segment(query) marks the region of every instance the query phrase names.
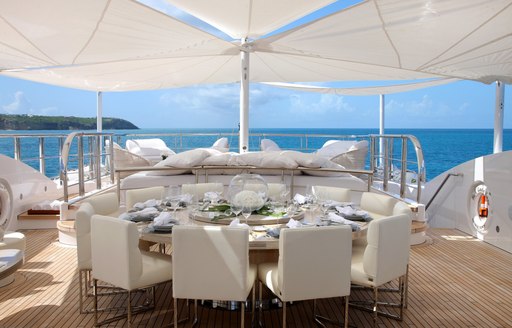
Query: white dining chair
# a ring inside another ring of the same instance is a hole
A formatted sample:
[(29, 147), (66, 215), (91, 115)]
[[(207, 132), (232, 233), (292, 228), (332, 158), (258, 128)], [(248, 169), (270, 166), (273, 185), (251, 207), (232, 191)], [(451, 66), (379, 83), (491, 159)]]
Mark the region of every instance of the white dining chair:
[(151, 187), (135, 189), (127, 190), (126, 195), (125, 204), (127, 209), (132, 208), (135, 204), (140, 202), (144, 202), (151, 199), (159, 200), (163, 199), (164, 193), (166, 188), (162, 186), (154, 186), (156, 187)]
[[(154, 285), (172, 280), (172, 261), (169, 255), (152, 252), (141, 252), (138, 247), (139, 235), (136, 223), (112, 217), (99, 215), (93, 215), (91, 221), (92, 277), (93, 275), (95, 318), (94, 322), (96, 327), (126, 318), (128, 327), (131, 327), (132, 315), (131, 295), (134, 290), (152, 287), (152, 305), (139, 307), (133, 314), (154, 308), (155, 302)], [(97, 287), (98, 279), (127, 291), (126, 314), (105, 319), (104, 321), (98, 323), (98, 298)]]
[(351, 194), (350, 189), (338, 187), (333, 187), (327, 186), (313, 185), (313, 191), (318, 200), (331, 200), (339, 202), (351, 202)]
[[(244, 327), (245, 302), (254, 285), (256, 274), (256, 266), (249, 263), (249, 230), (244, 228), (209, 226), (175, 226), (172, 233), (173, 245), (173, 286), (174, 308), (174, 324), (176, 328), (178, 324), (177, 299), (202, 299), (224, 301), (236, 301), (241, 302), (241, 327)], [(195, 304), (194, 324), (197, 322), (197, 304)], [(255, 294), (253, 289), (253, 316), (254, 314), (254, 306)]]
[[(345, 297), (344, 326), (348, 328), (348, 296), (350, 292), (350, 269), (352, 232), (350, 226), (328, 226), (330, 227), (282, 229), (279, 240), (279, 262), (263, 263), (258, 266), (258, 279), (260, 283), (260, 303), (261, 305), (262, 284), (268, 287), (275, 295), (279, 297), (283, 304), (282, 326), (286, 327), (287, 323), (286, 316), (286, 302), (335, 297)], [(314, 315), (316, 321), (322, 317), (316, 315), (316, 300), (314, 306)]]
[(85, 296), (94, 296), (88, 292), (92, 284), (90, 274), (92, 269), (91, 254), (91, 219), (94, 214), (111, 215), (117, 212), (119, 207), (118, 199), (116, 193), (107, 193), (91, 197), (81, 204), (76, 213), (75, 225), (77, 245), (76, 244), (77, 256), (77, 266), (79, 274), (79, 309), (80, 313), (92, 313), (94, 309), (84, 309)]
[(193, 195), (196, 201), (203, 199), (206, 192), (216, 192), (220, 194), (224, 192), (224, 185), (219, 182), (212, 182), (210, 183), (183, 184), (181, 187), (181, 192), (184, 194), (188, 194)]
[[(373, 291), (373, 299), (369, 302), (364, 301), (360, 302), (351, 302), (353, 307), (373, 312), (374, 325), (377, 325), (377, 319), (379, 314), (399, 320), (403, 319), (404, 301), (405, 279), (408, 269), (410, 245), (410, 235), (411, 221), (407, 214), (402, 214), (371, 221), (368, 227), (367, 234), (367, 245), (364, 251), (353, 254), (351, 268), (351, 276), (352, 284), (371, 288)], [(379, 287), (396, 279), (399, 279), (400, 303), (387, 303), (379, 302), (378, 298), (379, 292)], [(379, 310), (379, 306), (385, 305), (399, 307), (399, 313), (395, 315), (388, 312), (383, 312)], [(360, 303), (370, 303), (370, 307), (364, 307)]]

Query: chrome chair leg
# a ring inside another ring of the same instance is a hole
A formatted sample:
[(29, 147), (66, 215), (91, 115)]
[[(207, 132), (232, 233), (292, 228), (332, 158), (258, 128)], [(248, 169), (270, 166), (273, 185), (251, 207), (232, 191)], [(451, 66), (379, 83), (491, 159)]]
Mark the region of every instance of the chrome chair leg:
[(245, 320), (245, 301), (242, 301), (241, 304), (241, 328), (244, 328)]

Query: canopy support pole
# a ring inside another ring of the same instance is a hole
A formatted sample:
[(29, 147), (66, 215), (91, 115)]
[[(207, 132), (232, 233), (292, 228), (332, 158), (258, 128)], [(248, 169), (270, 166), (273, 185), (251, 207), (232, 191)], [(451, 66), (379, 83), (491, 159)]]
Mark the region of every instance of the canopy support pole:
[(97, 120), (97, 132), (102, 132), (102, 116), (103, 106), (102, 97), (102, 93), (103, 92), (99, 91), (97, 93), (97, 116), (96, 114)]
[(505, 91), (503, 82), (499, 81), (496, 81), (496, 98), (495, 105), (494, 128), (494, 142), (493, 153), (498, 153), (502, 152), (503, 148), (503, 135), (504, 113), (504, 93)]
[(240, 112), (239, 116), (240, 120), (239, 139), (239, 152), (244, 153), (249, 151), (249, 50), (247, 44), (247, 39), (245, 38), (241, 41), (242, 47), (240, 54), (241, 54), (241, 64), (240, 95)]
[[(379, 99), (380, 97), (379, 118), (379, 134), (382, 135), (385, 133), (385, 98), (384, 94), (380, 94)], [(384, 152), (384, 140), (383, 138), (379, 138), (379, 155), (382, 155)], [(383, 167), (383, 158), (379, 156), (379, 165)]]

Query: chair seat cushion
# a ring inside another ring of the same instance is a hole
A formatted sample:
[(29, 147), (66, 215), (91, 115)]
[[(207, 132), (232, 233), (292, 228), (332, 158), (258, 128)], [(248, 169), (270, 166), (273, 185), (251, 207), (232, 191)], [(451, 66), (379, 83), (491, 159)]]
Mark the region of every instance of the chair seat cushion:
[(273, 263), (262, 263), (258, 265), (258, 279), (264, 283), (275, 295), (279, 296), (281, 295), (278, 283), (278, 266), (277, 262)]
[(142, 274), (137, 282), (135, 282), (131, 289), (141, 288), (143, 287), (152, 285), (163, 281), (172, 280), (172, 263), (171, 256), (154, 252), (146, 252), (142, 251), (143, 270)]
[(353, 257), (351, 267), (351, 282), (354, 284), (365, 286), (373, 287), (374, 285), (372, 281), (370, 281), (368, 276), (365, 272), (363, 268), (363, 258), (361, 255), (360, 257), (356, 256), (357, 257)]

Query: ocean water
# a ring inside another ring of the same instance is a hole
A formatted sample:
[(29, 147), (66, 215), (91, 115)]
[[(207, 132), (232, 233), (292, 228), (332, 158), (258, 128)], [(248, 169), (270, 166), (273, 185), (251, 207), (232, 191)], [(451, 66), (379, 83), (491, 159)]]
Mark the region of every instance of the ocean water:
[[(387, 129), (385, 134), (415, 135), (420, 142), (423, 150), (427, 174), (427, 180), (431, 180), (438, 175), (451, 168), (474, 158), (492, 153), (493, 149), (493, 129)], [(378, 129), (318, 129), (292, 128), (274, 129), (256, 128), (250, 130), (250, 133), (259, 134), (293, 134), (297, 137), (291, 138), (276, 136), (269, 137), (279, 144), (281, 148), (303, 149), (306, 145), (305, 139), (298, 136), (306, 134), (327, 135), (359, 135), (378, 134)], [(132, 134), (207, 133), (212, 135), (186, 139), (180, 138), (161, 137), (171, 149), (203, 147), (211, 145), (222, 133), (236, 133), (236, 130), (228, 129), (142, 129), (138, 130), (127, 130), (105, 131), (120, 134)], [(38, 169), (38, 144), (37, 139), (21, 139), (22, 158), (32, 166)], [(0, 138), (0, 153), (14, 158), (14, 147), (12, 138)], [(1, 135), (12, 134), (46, 134), (67, 135), (71, 131), (1, 131)], [(48, 160), (46, 166), (46, 175), (52, 177), (57, 176), (59, 169), (59, 161), (57, 156)], [(59, 145), (58, 139), (45, 139), (45, 155), (58, 154)], [(308, 139), (307, 147), (313, 150), (319, 148), (330, 138), (326, 136)], [(504, 129), (503, 150), (512, 150), (512, 129)], [(262, 137), (253, 137), (249, 139), (250, 150), (259, 150), (259, 142)], [(228, 136), (231, 150), (236, 151), (238, 147), (238, 136)], [(130, 137), (122, 136), (117, 140), (123, 147), (126, 139), (139, 137)], [(408, 152), (410, 161), (414, 158), (412, 148)], [(395, 147), (395, 152), (400, 151), (399, 147)]]

